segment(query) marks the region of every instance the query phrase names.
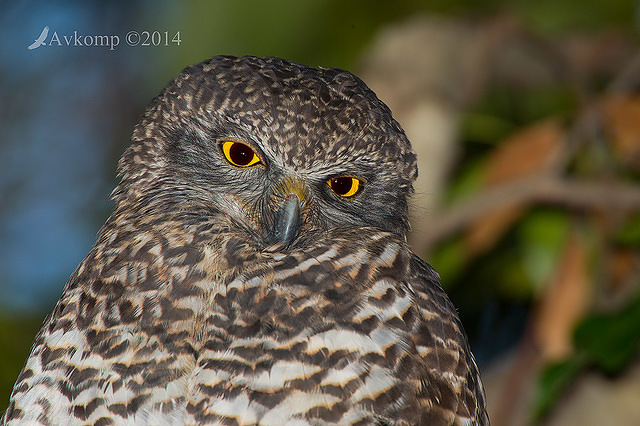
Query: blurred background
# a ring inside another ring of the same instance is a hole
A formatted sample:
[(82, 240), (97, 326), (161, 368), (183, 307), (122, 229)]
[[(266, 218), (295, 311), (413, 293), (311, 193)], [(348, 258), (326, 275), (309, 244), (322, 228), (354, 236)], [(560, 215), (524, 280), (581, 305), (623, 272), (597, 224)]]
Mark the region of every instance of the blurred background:
[(0, 3), (0, 331), (0, 411), (4, 408), (39, 325), (54, 305), (71, 273), (92, 247), (98, 230), (110, 212), (116, 164), (145, 105), (184, 67), (218, 54), (278, 56), (315, 66), (344, 68), (358, 74), (390, 107), (412, 141), (419, 157), (420, 176), (413, 202), (411, 245), (440, 272), (443, 285), (457, 306), (483, 374), (493, 425), (640, 425), (640, 167), (640, 4), (629, 0), (569, 0), (505, 1), (441, 0), (425, 1), (311, 0), (303, 1), (143, 1), (68, 1), (59, 3), (26, 1)]

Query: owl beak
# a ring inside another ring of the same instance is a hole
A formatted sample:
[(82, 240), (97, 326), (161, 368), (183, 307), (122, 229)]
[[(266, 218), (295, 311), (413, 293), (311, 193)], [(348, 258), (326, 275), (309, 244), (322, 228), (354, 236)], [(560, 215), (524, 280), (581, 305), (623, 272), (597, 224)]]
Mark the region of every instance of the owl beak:
[(300, 198), (295, 194), (291, 193), (285, 197), (285, 200), (275, 215), (274, 227), (272, 231), (272, 239), (274, 243), (284, 243), (289, 244), (296, 238), (300, 231), (302, 223), (301, 216)]

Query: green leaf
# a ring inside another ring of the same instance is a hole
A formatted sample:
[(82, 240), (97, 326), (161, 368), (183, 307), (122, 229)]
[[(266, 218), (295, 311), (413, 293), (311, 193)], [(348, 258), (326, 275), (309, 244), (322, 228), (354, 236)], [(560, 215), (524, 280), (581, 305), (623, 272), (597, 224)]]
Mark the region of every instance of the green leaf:
[(527, 276), (534, 286), (534, 293), (541, 290), (544, 284), (548, 283), (549, 279), (555, 270), (567, 237), (569, 228), (569, 218), (565, 212), (544, 209), (533, 211), (522, 221), (518, 228), (519, 236), (522, 242), (521, 247), (522, 264)]
[(429, 263), (438, 271), (441, 277), (441, 283), (445, 289), (450, 288), (451, 283), (456, 281), (459, 277), (461, 272), (465, 270), (467, 259), (463, 246), (459, 238), (455, 238), (437, 246), (439, 247), (432, 253), (429, 259)]
[(632, 247), (636, 247), (640, 246), (640, 215), (636, 215), (631, 219), (616, 233), (615, 238), (615, 242), (622, 245)]
[(3, 404), (8, 403), (10, 393), (16, 379), (22, 368), (29, 353), (33, 339), (42, 322), (43, 315), (26, 316), (16, 315), (13, 317), (6, 317), (4, 313), (0, 313), (0, 356), (0, 401), (0, 412), (4, 408)]
[(587, 358), (582, 355), (576, 355), (566, 360), (547, 365), (539, 377), (537, 389), (536, 401), (534, 407), (534, 420), (537, 422), (541, 421), (551, 410), (561, 395), (565, 390), (575, 379), (587, 363)]
[(578, 350), (584, 352), (595, 364), (599, 369), (608, 374), (617, 374), (634, 359), (640, 346), (640, 298), (638, 298), (623, 309), (617, 312), (604, 314), (595, 314), (588, 317), (577, 327), (574, 336), (575, 345)]
[(492, 146), (515, 130), (514, 124), (505, 119), (500, 116), (493, 114), (478, 112), (468, 112), (464, 117), (462, 128), (462, 132), (465, 138), (474, 142), (487, 144)]
[(457, 174), (458, 175), (450, 185), (446, 197), (446, 203), (453, 204), (470, 196), (477, 193), (482, 186), (482, 179), (486, 163), (485, 159), (481, 159), (472, 161)]

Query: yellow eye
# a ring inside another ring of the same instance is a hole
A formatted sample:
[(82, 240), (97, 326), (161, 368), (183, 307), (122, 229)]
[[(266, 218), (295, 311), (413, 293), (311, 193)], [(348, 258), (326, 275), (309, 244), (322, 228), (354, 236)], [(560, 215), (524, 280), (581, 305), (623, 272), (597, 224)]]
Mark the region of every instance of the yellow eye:
[(223, 141), (221, 144), (222, 151), (226, 159), (232, 164), (238, 167), (249, 167), (260, 163), (260, 159), (251, 147), (243, 143), (232, 141)]
[(360, 186), (361, 181), (358, 178), (350, 176), (340, 176), (328, 180), (327, 183), (335, 193), (343, 197), (350, 197), (358, 193)]

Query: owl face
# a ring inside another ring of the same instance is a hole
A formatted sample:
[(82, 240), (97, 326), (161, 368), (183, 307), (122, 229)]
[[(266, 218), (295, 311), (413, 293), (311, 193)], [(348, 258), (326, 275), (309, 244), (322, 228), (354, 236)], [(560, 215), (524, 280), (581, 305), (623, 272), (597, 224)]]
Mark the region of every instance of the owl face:
[(341, 226), (369, 226), (401, 234), (408, 230), (407, 198), (412, 191), (412, 183), (417, 174), (415, 156), (407, 139), (387, 108), (364, 83), (348, 72), (334, 69), (316, 69), (274, 58), (254, 58), (216, 57), (209, 61), (186, 69), (151, 104), (134, 134), (134, 143), (125, 154), (120, 165), (122, 180), (117, 197), (143, 197), (139, 205), (182, 211), (195, 208), (228, 218), (233, 224), (266, 245), (283, 242), (289, 244), (308, 231), (320, 231)]

